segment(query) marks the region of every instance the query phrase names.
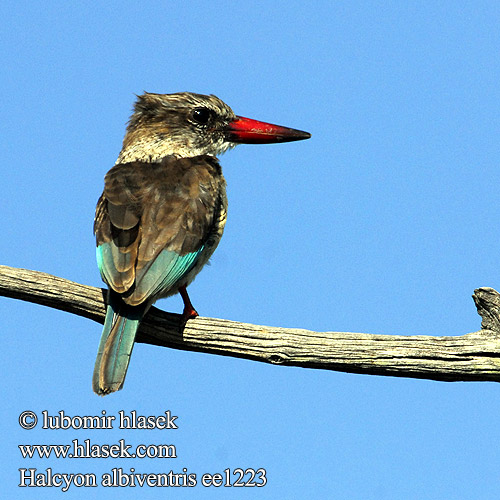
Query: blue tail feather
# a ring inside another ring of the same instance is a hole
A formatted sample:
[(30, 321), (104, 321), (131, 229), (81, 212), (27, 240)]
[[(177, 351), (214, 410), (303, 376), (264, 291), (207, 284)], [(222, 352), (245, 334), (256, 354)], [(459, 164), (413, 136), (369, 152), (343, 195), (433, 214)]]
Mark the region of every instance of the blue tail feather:
[(145, 305), (134, 307), (126, 306), (121, 300), (112, 297), (107, 308), (106, 318), (98, 350), (93, 376), (93, 391), (100, 395), (105, 395), (120, 390), (124, 382), (137, 331), (141, 320), (147, 309)]

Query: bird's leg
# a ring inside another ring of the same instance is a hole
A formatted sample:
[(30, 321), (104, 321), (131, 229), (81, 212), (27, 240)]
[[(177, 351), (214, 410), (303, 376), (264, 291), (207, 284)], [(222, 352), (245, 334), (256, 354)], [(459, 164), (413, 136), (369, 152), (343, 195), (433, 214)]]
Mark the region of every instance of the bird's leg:
[(195, 318), (200, 315), (197, 312), (194, 308), (191, 302), (185, 285), (179, 288), (179, 292), (181, 296), (184, 303), (184, 308), (182, 316), (184, 323), (189, 319)]

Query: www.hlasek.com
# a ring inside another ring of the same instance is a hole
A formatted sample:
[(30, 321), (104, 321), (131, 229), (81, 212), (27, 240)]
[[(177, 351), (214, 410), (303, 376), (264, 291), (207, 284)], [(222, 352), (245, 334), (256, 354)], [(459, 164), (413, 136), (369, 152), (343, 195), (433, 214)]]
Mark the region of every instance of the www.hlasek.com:
[[(262, 467), (256, 470), (252, 468), (227, 468), (220, 472), (207, 472), (200, 474), (190, 472), (184, 467), (181, 472), (139, 473), (132, 467), (127, 471), (120, 467), (114, 467), (109, 471), (101, 474), (89, 473), (62, 473), (55, 471), (50, 467), (44, 470), (26, 467), (19, 469), (19, 487), (52, 487), (59, 488), (64, 492), (73, 486), (78, 487), (193, 487), (199, 485), (206, 487), (261, 487), (267, 484), (266, 470)], [(139, 444), (135, 446), (127, 444), (123, 438), (112, 444), (97, 444), (88, 439), (81, 440), (73, 439), (70, 444), (22, 444), (18, 446), (23, 459), (70, 459), (74, 458), (85, 459), (99, 458), (128, 459), (146, 458), (173, 459), (178, 458), (175, 444)], [(112, 429), (117, 417), (107, 415), (104, 410), (101, 416), (68, 416), (62, 410), (56, 415), (49, 415), (47, 411), (42, 411), (42, 429)], [(178, 417), (166, 411), (161, 416), (142, 416), (133, 411), (128, 414), (119, 410), (117, 423), (120, 429), (179, 429), (175, 422)], [(36, 412), (26, 411), (19, 416), (19, 423), (21, 427), (28, 430), (36, 427), (39, 421)]]
[(18, 445), (23, 458), (131, 458), (177, 458), (175, 445), (171, 444), (149, 445), (139, 444), (131, 451), (132, 445), (127, 445), (123, 439), (120, 439), (117, 444), (92, 444), (88, 438), (81, 443), (75, 438), (70, 444), (62, 445)]

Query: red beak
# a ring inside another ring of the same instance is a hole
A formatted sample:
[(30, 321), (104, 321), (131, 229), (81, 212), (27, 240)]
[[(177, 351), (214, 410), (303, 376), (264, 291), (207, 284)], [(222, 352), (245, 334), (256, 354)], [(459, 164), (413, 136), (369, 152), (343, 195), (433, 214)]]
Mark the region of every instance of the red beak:
[(229, 123), (227, 129), (228, 140), (235, 143), (258, 144), (262, 144), (284, 142), (294, 141), (307, 139), (312, 136), (307, 132), (255, 120), (239, 116), (237, 116), (235, 120)]

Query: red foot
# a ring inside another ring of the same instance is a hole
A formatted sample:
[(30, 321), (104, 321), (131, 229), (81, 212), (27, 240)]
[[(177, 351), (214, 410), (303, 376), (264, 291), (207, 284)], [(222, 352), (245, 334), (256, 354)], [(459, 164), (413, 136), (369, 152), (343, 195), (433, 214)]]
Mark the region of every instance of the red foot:
[(192, 319), (200, 315), (196, 311), (191, 302), (189, 296), (187, 292), (186, 286), (179, 287), (179, 292), (183, 300), (184, 304), (184, 308), (182, 316), (184, 323), (189, 319)]

